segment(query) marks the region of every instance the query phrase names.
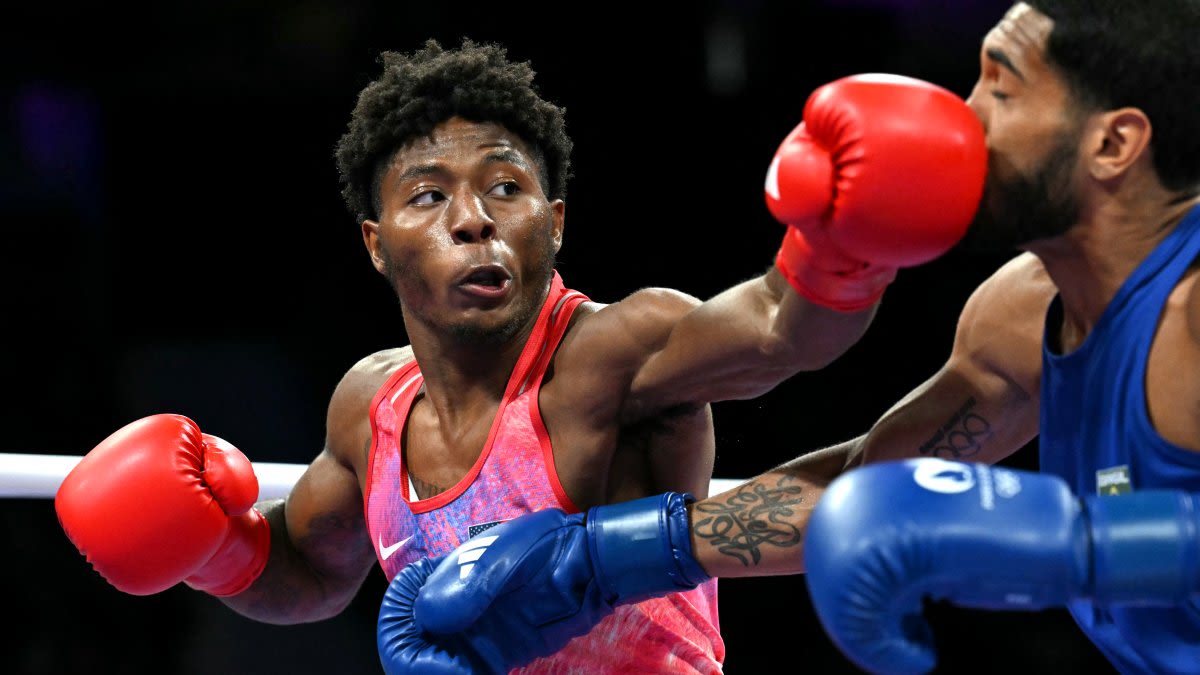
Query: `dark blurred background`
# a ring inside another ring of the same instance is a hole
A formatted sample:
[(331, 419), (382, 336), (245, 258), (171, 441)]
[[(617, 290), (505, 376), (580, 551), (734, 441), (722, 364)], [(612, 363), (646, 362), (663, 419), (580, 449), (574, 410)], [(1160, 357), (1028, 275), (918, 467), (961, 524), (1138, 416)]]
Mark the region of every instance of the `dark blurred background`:
[[(576, 148), (565, 241), (558, 266), (568, 284), (601, 301), (614, 301), (643, 286), (668, 285), (705, 298), (766, 268), (784, 230), (769, 217), (761, 194), (766, 166), (815, 86), (858, 72), (891, 72), (929, 79), (966, 97), (975, 78), (979, 40), (1008, 5), (1006, 0), (837, 0), (784, 2), (703, 0), (682, 8), (636, 3), (167, 2), (130, 9), (105, 3), (20, 3), (7, 9), (0, 41), (0, 322), (3, 326), (1, 452), (82, 455), (115, 429), (147, 413), (180, 412), (239, 446), (255, 462), (308, 463), (322, 446), (325, 405), (338, 379), (360, 356), (407, 342), (394, 294), (368, 263), (358, 227), (341, 200), (332, 153), (360, 88), (377, 75), (380, 50), (410, 51), (431, 36), (450, 46), (464, 37), (507, 44), (511, 58), (532, 61), (542, 93), (564, 106)], [(0, 671), (8, 673), (379, 673), (373, 626), (385, 580), (377, 569), (343, 616), (313, 625), (282, 627), (255, 623), (182, 586), (148, 598), (123, 595), (95, 574), (58, 528), (51, 498), (0, 500), (5, 546), (0, 586), (8, 628), (0, 632)], [(862, 433), (889, 406), (939, 368), (949, 352), (958, 311), (973, 288), (1009, 256), (987, 258), (956, 251), (934, 263), (900, 272), (866, 338), (822, 372), (800, 375), (757, 400), (716, 404), (719, 477), (746, 478), (800, 453)], [(927, 611), (941, 651), (939, 672), (1106, 672), (1109, 668), (1064, 611), (985, 614), (932, 603)], [(802, 577), (721, 581), (728, 673), (797, 672), (854, 673), (815, 622)], [(1036, 469), (1036, 447), (1007, 459), (1011, 466)]]

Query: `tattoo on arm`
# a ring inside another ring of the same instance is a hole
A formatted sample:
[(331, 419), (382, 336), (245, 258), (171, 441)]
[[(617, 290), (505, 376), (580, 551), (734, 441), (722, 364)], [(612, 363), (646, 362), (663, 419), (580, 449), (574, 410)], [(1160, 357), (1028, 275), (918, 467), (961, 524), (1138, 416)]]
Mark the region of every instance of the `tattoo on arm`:
[(964, 459), (976, 455), (982, 448), (983, 444), (992, 434), (992, 427), (989, 421), (974, 411), (977, 401), (970, 397), (930, 439), (920, 446), (919, 451), (922, 456), (932, 456), (947, 459)]
[(693, 508), (704, 517), (699, 516), (692, 529), (696, 537), (708, 541), (723, 554), (735, 557), (746, 567), (759, 564), (762, 558), (762, 547), (766, 545), (783, 548), (800, 546), (803, 531), (793, 520), (804, 500), (801, 487), (792, 483), (797, 480), (790, 476), (781, 476), (773, 487), (755, 483), (746, 485), (725, 499), (723, 503), (699, 502)]

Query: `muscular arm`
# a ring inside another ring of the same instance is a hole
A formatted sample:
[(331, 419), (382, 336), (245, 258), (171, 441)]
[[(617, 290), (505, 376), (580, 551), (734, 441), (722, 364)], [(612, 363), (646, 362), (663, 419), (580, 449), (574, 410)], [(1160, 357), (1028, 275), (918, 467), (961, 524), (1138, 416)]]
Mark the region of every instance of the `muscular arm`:
[(587, 385), (598, 392), (612, 386), (611, 373), (622, 373), (629, 392), (620, 399), (619, 418), (630, 423), (673, 409), (696, 408), (710, 402), (758, 397), (798, 371), (818, 369), (833, 360), (861, 338), (874, 315), (874, 308), (855, 313), (841, 313), (810, 303), (797, 295), (773, 266), (763, 275), (737, 285), (702, 303), (677, 291), (646, 288), (582, 321), (578, 335), (560, 351), (560, 365), (576, 360), (603, 364), (604, 381)]
[(783, 575), (803, 572), (803, 547), (804, 533), (812, 510), (828, 484), (844, 471), (850, 442), (804, 455), (766, 472), (735, 488), (692, 504), (690, 514), (693, 555), (710, 576), (728, 577)]
[(850, 464), (924, 456), (946, 459), (994, 463), (1014, 453), (1037, 435), (1039, 420), (1041, 353), (1046, 309), (1057, 291), (1039, 262), (1031, 254), (1022, 254), (1001, 267), (970, 296), (960, 316), (952, 351), (945, 366), (888, 410), (859, 442), (850, 446)]
[(271, 554), (264, 572), (246, 592), (222, 600), (241, 614), (268, 623), (289, 624), (317, 621), (338, 614), (352, 601), (376, 560), (366, 527), (358, 471), (364, 470), (371, 436), (368, 412), (369, 402), (386, 373), (386, 360), (371, 356), (353, 367), (338, 385), (328, 409), (326, 446), (307, 469), (285, 499), (258, 504), (271, 526)]
[(875, 307), (859, 312), (843, 313), (813, 304), (796, 294), (773, 266), (766, 274), (733, 287), (696, 306), (671, 325), (661, 348), (652, 353), (637, 373), (631, 393), (638, 405), (670, 407), (678, 404), (752, 398), (771, 390), (780, 382), (800, 371), (819, 369), (836, 359), (861, 338), (875, 313)]
[(734, 489), (693, 504), (690, 513), (694, 554), (709, 575), (726, 577), (775, 575), (803, 572), (803, 539), (811, 511), (827, 485), (846, 469), (864, 463), (931, 455), (952, 460), (997, 462), (1027, 444), (1037, 434), (1041, 337), (1045, 308), (1055, 290), (1033, 259), (1022, 256), (1010, 262), (975, 290), (961, 315), (951, 356), (943, 368), (886, 412), (866, 434), (828, 448), (803, 455), (756, 477)]

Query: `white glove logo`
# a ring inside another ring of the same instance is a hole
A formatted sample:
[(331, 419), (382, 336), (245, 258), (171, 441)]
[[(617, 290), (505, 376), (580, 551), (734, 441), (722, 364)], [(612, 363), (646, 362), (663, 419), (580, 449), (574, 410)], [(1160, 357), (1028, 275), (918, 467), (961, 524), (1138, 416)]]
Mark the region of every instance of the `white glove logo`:
[(975, 479), (971, 468), (965, 464), (934, 458), (927, 458), (913, 461), (915, 467), (913, 477), (917, 484), (930, 491), (945, 494), (958, 494), (971, 489), (975, 484)]
[(780, 200), (780, 192), (778, 182), (778, 169), (780, 161), (779, 157), (775, 157), (769, 166), (764, 185), (765, 192), (772, 198), (776, 200)]
[(460, 547), (456, 560), (459, 567), (459, 576), (460, 580), (466, 579), (478, 559), (483, 555), (489, 545), (499, 537), (494, 535), (492, 536), (478, 536), (469, 540)]

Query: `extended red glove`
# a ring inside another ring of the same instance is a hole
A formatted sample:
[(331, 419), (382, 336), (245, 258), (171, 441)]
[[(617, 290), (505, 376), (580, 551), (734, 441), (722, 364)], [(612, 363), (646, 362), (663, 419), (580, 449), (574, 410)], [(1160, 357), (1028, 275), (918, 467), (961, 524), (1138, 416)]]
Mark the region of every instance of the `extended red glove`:
[(160, 414), (137, 420), (116, 431), (88, 453), (65, 478), (54, 499), (58, 518), (67, 535), (98, 573), (119, 590), (139, 596), (160, 592), (182, 581), (194, 588), (218, 596), (236, 595), (247, 588), (262, 572), (269, 554), (270, 530), (265, 518), (253, 506), (260, 490), (250, 462), (239, 450), (221, 439), (202, 433), (193, 421), (180, 415)]
[(961, 98), (938, 85), (899, 75), (863, 74), (840, 79), (814, 90), (806, 104), (802, 121), (782, 142), (768, 170), (765, 187), (767, 207), (775, 218), (789, 226), (775, 264), (797, 291), (812, 302), (843, 311), (860, 311), (876, 303), (900, 267), (920, 265), (945, 253), (962, 238), (980, 203), (987, 167), (987, 153), (982, 123)]

